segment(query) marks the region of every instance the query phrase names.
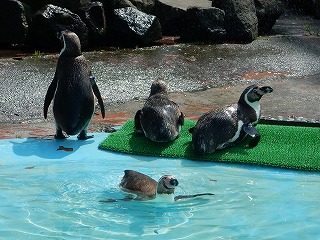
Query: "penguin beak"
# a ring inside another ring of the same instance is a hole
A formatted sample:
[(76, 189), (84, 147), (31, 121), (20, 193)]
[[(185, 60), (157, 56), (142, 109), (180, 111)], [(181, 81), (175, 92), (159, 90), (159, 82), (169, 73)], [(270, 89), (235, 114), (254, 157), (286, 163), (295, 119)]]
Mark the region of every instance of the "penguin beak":
[(257, 93), (262, 96), (263, 95), (267, 93), (269, 93), (273, 92), (273, 91), (272, 87), (268, 86), (262, 86), (264, 87), (260, 87), (257, 89)]
[(163, 180), (163, 184), (166, 189), (174, 189), (177, 185), (178, 187), (178, 181), (175, 177), (171, 176), (169, 177), (165, 177)]
[(170, 185), (174, 186), (178, 186), (178, 180), (176, 179), (171, 179), (170, 181)]

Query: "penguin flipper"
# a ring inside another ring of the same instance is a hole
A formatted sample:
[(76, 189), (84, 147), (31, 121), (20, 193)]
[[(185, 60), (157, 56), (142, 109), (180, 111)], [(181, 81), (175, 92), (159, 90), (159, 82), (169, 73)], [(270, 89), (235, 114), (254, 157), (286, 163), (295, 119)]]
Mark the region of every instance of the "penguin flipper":
[(178, 123), (180, 126), (184, 125), (184, 117), (185, 117), (183, 113), (181, 111), (181, 113), (178, 119)]
[(183, 195), (175, 196), (174, 199), (176, 201), (183, 199), (194, 198), (194, 197), (205, 196), (211, 196), (216, 194), (210, 193), (203, 193), (201, 194), (187, 195)]
[(249, 147), (252, 148), (254, 147), (259, 143), (261, 136), (260, 134), (252, 124), (253, 123), (248, 123), (250, 124), (244, 124), (242, 128), (245, 133), (246, 133), (253, 138), (249, 143)]
[(57, 79), (56, 75), (55, 75), (47, 91), (45, 98), (45, 100), (43, 108), (44, 118), (46, 119), (47, 117), (48, 109), (52, 100), (53, 100), (57, 86)]
[(139, 134), (143, 134), (143, 130), (141, 125), (140, 118), (142, 111), (143, 110), (138, 110), (136, 113), (134, 120), (134, 128), (136, 133)]
[(102, 98), (99, 90), (97, 84), (96, 84), (94, 75), (90, 72), (90, 80), (94, 94), (97, 97), (98, 101), (98, 102), (100, 106), (102, 117), (103, 118), (105, 118), (105, 110)]
[(86, 130), (82, 130), (78, 136), (77, 135), (78, 140), (85, 140), (95, 137), (92, 135), (87, 135), (87, 131)]

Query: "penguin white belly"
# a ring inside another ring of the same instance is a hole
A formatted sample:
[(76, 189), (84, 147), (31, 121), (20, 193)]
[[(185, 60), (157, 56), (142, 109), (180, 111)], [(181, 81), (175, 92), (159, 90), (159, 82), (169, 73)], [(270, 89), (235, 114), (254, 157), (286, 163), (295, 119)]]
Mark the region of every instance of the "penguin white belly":
[(246, 94), (245, 99), (246, 103), (252, 108), (253, 108), (256, 114), (256, 119), (258, 119), (254, 122), (251, 123), (254, 124), (254, 125), (258, 123), (260, 116), (261, 111), (260, 107), (260, 103), (259, 101), (253, 102), (248, 101), (247, 95)]
[(243, 123), (244, 125), (243, 121), (239, 120), (238, 123), (238, 128), (234, 136), (230, 139), (224, 143), (221, 144), (217, 146), (217, 149), (223, 149), (228, 146), (229, 143), (232, 143), (238, 139), (240, 135), (242, 129)]

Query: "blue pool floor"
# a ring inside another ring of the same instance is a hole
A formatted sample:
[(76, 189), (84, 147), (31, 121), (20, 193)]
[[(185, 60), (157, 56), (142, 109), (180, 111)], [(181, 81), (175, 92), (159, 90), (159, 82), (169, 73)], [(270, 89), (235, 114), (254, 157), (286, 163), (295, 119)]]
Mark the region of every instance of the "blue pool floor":
[[(231, 164), (193, 161), (186, 159), (178, 159), (138, 156), (98, 150), (98, 144), (108, 136), (104, 133), (95, 133), (93, 139), (78, 141), (74, 136), (66, 140), (42, 139), (14, 139), (0, 140), (0, 239), (172, 239), (320, 239), (320, 210), (319, 173), (305, 172)], [(127, 195), (119, 189), (118, 185), (125, 169), (137, 170), (158, 179), (161, 175), (171, 173), (180, 181), (175, 194), (180, 195), (211, 192), (216, 195), (183, 200), (171, 204), (133, 201), (121, 201)], [(106, 199), (115, 199), (120, 201), (107, 203), (100, 202)], [(73, 151), (57, 150), (60, 146), (73, 149)]]

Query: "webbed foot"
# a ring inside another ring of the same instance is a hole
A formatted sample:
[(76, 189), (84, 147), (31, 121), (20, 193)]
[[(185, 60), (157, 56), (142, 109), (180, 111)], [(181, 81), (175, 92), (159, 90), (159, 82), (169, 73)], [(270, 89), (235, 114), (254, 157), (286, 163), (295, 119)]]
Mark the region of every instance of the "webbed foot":
[(64, 139), (70, 137), (64, 134), (63, 133), (61, 129), (59, 128), (57, 128), (56, 133), (54, 136), (55, 139)]
[(250, 122), (249, 124), (247, 124), (243, 126), (243, 130), (250, 136), (253, 138), (249, 143), (249, 148), (253, 148), (254, 147), (259, 143), (261, 136), (260, 134)]
[(95, 137), (92, 135), (88, 136), (87, 133), (87, 131), (86, 130), (82, 130), (78, 136), (77, 135), (78, 140), (85, 140)]

